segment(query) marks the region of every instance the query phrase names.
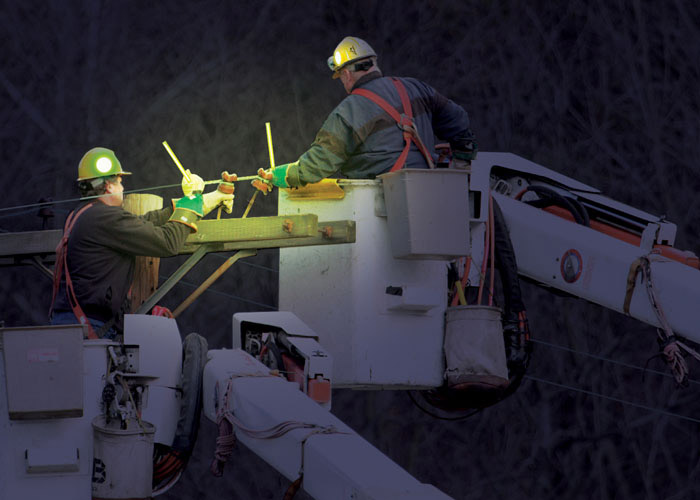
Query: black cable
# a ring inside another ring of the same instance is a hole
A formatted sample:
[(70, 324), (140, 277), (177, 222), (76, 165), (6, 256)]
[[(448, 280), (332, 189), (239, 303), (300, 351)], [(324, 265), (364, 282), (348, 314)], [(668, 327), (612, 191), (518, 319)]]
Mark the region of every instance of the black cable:
[(590, 227), (590, 218), (585, 208), (576, 199), (569, 197), (563, 195), (551, 188), (544, 186), (536, 185), (532, 185), (527, 187), (526, 191), (531, 191), (543, 199), (536, 202), (529, 202), (527, 203), (539, 207), (543, 203), (547, 203), (552, 202), (556, 205), (568, 210), (578, 224)]
[[(93, 196), (75, 198), (63, 200), (40, 202), (32, 204), (19, 205), (17, 206), (0, 208), (0, 212), (29, 208), (44, 207), (60, 204), (83, 201), (98, 198), (104, 195), (95, 195)], [(179, 184), (171, 184), (124, 191), (124, 194), (129, 194), (163, 189), (176, 187), (180, 187), (182, 185), (178, 183)]]
[(504, 314), (506, 320), (517, 319), (517, 313), (525, 310), (525, 306), (523, 302), (518, 273), (517, 261), (510, 237), (509, 232), (505, 218), (495, 198), (493, 201), (494, 223), (495, 234), (494, 239), (495, 245), (494, 254), (496, 260), (495, 265), (499, 271), (504, 298)]
[(464, 420), (482, 411), (485, 408), (479, 408), (471, 411), (467, 414), (455, 417), (446, 417), (435, 414), (425, 408), (418, 403), (414, 398), (411, 390), (407, 390), (406, 392), (413, 403), (417, 407), (423, 412), (432, 417), (440, 420), (449, 421), (455, 421)]

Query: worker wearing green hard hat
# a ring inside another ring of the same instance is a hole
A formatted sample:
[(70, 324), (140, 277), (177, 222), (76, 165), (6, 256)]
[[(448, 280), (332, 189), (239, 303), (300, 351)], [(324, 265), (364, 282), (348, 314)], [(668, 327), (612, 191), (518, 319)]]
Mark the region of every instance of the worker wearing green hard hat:
[(77, 181), (81, 181), (95, 179), (117, 175), (131, 175), (131, 173), (123, 170), (120, 162), (112, 150), (102, 147), (95, 147), (86, 152), (79, 163)]
[(121, 331), (123, 313), (128, 311), (128, 298), (134, 271), (136, 256), (166, 257), (178, 254), (189, 234), (197, 230), (197, 221), (220, 204), (231, 203), (234, 197), (232, 189), (212, 191), (203, 195), (204, 181), (191, 172), (182, 184), (184, 196), (165, 208), (137, 216), (123, 209), (123, 191), (122, 177), (132, 173), (124, 171), (113, 150), (98, 146), (86, 152), (78, 164), (78, 188), (85, 199), (67, 218), (62, 239), (56, 250), (56, 264), (52, 302), (50, 314), (52, 324), (86, 324), (91, 338), (113, 338)]
[(425, 83), (413, 78), (400, 78), (384, 77), (378, 65), (376, 53), (369, 43), (357, 37), (347, 36), (337, 45), (327, 62), (334, 79), (339, 79), (349, 95), (339, 103), (324, 122), (312, 145), (297, 161), (257, 172), (262, 179), (253, 181), (254, 186), (265, 193), (271, 191), (273, 186), (294, 188), (317, 182), (339, 171), (349, 178), (373, 178), (380, 174), (402, 168), (427, 168), (435, 165), (435, 136), (450, 143), (453, 158), (463, 165), (475, 157), (477, 148), (466, 111)]

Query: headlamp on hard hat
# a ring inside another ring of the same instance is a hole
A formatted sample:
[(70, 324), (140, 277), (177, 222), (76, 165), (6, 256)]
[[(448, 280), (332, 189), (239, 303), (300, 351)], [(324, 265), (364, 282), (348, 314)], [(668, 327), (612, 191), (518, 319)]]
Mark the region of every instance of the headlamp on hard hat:
[(101, 147), (97, 147), (87, 151), (79, 163), (78, 174), (78, 181), (110, 177), (118, 175), (130, 175), (130, 172), (123, 171), (120, 163), (115, 154), (112, 150)]
[(112, 162), (108, 157), (103, 156), (103, 157), (98, 158), (96, 162), (96, 168), (98, 172), (103, 173), (109, 172), (112, 168), (113, 163)]
[(356, 37), (345, 37), (338, 45), (335, 49), (333, 55), (328, 58), (327, 63), (333, 74), (333, 78), (338, 78), (340, 70), (352, 63), (372, 57), (376, 57), (376, 54), (370, 45), (363, 40)]

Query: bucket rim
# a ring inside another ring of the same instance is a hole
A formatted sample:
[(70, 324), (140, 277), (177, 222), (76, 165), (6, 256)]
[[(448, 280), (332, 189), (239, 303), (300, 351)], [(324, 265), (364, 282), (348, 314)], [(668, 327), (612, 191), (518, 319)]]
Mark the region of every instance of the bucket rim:
[(496, 306), (480, 305), (465, 305), (451, 306), (446, 308), (446, 313), (449, 313), (450, 310), (462, 311), (467, 310), (489, 310), (496, 311), (502, 314), (502, 309)]
[(139, 434), (146, 435), (155, 434), (155, 425), (142, 419), (141, 424), (135, 419), (129, 419), (129, 423), (135, 424), (128, 429), (112, 428), (106, 426), (104, 415), (99, 415), (92, 419), (91, 424), (94, 430), (106, 434), (123, 436), (126, 435), (134, 435)]

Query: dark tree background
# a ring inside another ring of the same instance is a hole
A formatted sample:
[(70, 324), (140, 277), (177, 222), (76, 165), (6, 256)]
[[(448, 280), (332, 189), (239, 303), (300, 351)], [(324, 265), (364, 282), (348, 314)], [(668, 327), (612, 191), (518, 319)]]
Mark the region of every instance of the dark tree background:
[[(381, 2), (281, 1), (72, 1), (6, 0), (0, 4), (0, 184), (3, 198), (0, 208), (33, 203), (44, 197), (74, 199), (77, 164), (85, 150), (98, 145), (114, 148), (125, 169), (135, 172), (126, 182), (127, 190), (180, 182), (180, 177), (160, 143), (167, 139), (185, 165), (206, 179), (215, 179), (224, 168), (248, 176), (267, 163), (264, 122), (271, 121), (277, 162), (293, 161), (310, 143), (325, 117), (345, 94), (339, 83), (331, 81), (325, 60), (344, 35), (364, 37), (377, 51), (385, 74), (418, 77), (468, 109), (482, 151), (511, 151), (603, 190), (610, 197), (655, 214), (663, 214), (678, 225), (677, 247), (697, 248), (700, 141), (700, 4), (696, 2), (590, 1), (549, 2), (385, 0)], [(700, 498), (697, 383), (678, 390), (669, 377), (635, 369), (656, 353), (655, 329), (576, 299), (556, 297), (528, 284), (524, 290), (537, 347), (529, 378), (511, 399), (461, 422), (438, 421), (418, 411), (403, 393), (335, 391), (334, 412), (422, 482), (430, 482), (457, 499)], [(230, 346), (231, 314), (277, 307), (277, 252), (268, 250), (235, 267), (178, 319), (183, 334), (194, 330), (206, 336), (212, 348)], [(213, 479), (206, 470), (214, 449), (214, 424), (204, 421), (195, 455), (181, 482), (164, 497), (170, 499), (280, 499), (289, 482), (240, 446), (222, 479)], [(0, 269), (0, 318), (9, 326), (46, 323), (51, 283), (32, 267)], [(176, 307), (227, 255), (209, 255), (162, 303)], [(41, 229), (35, 209), (0, 211), (1, 231)], [(251, 215), (276, 214), (275, 196), (258, 199)], [(240, 217), (253, 188), (240, 183), (234, 215)], [(54, 226), (59, 228), (72, 204), (56, 204)], [(183, 258), (163, 260), (161, 276), (166, 278)], [(177, 188), (157, 192), (166, 198), (178, 196)], [(656, 358), (648, 367), (666, 370)]]

